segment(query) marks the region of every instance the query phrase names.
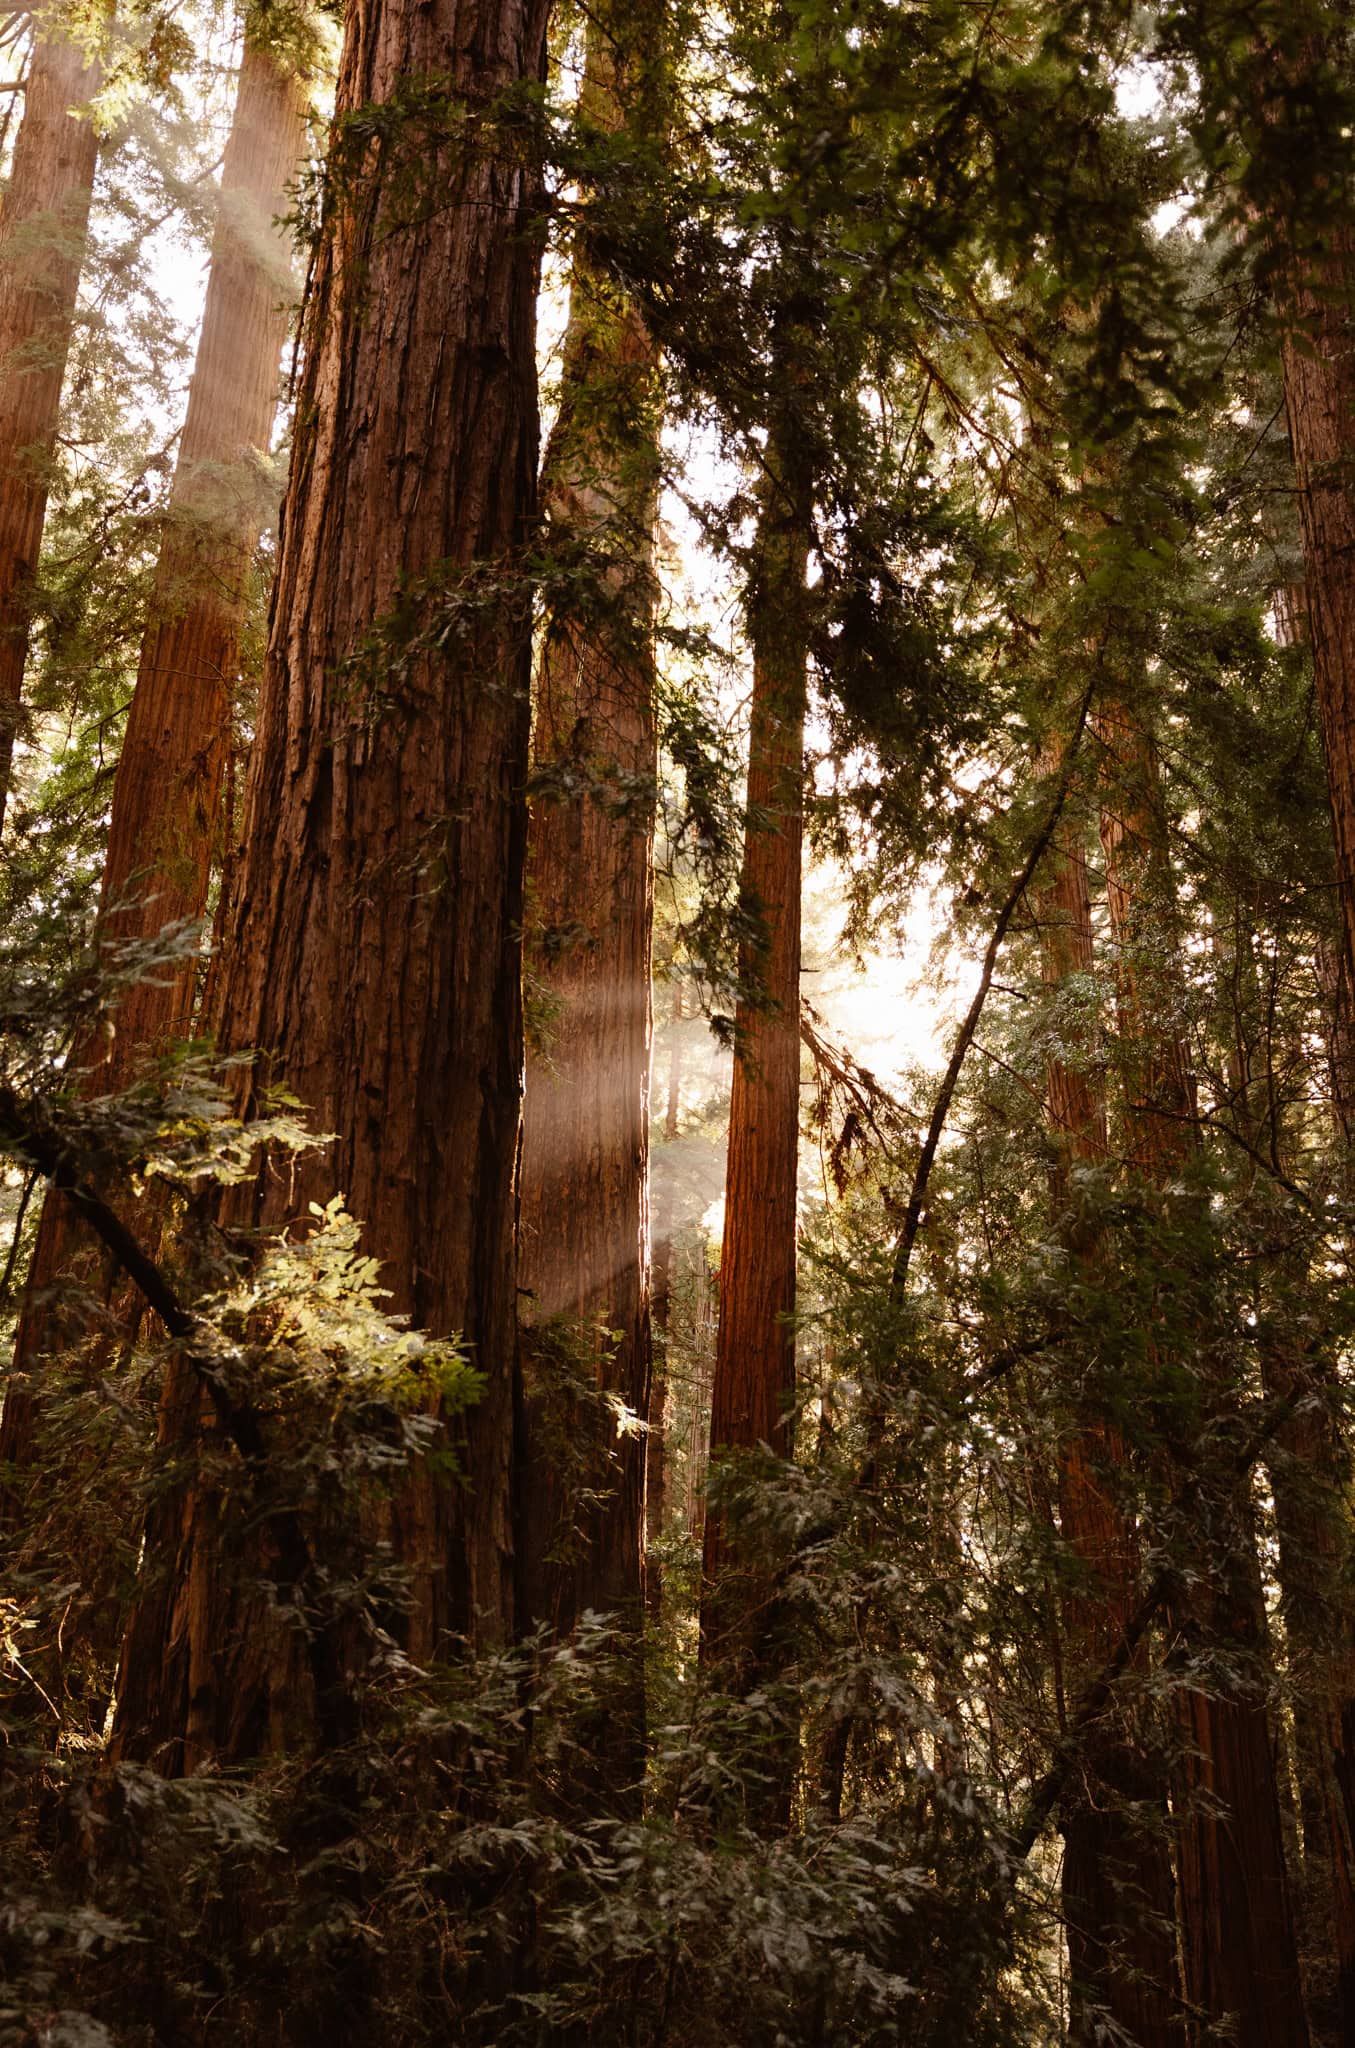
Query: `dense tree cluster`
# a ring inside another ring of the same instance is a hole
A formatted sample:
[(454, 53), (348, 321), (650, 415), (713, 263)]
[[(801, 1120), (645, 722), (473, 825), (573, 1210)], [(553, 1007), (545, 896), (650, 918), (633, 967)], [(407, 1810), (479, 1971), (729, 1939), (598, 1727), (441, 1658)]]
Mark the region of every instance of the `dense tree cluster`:
[[(1355, 41), (1344, 0), (366, 0), (43, 1), (0, 20), (0, 1305), (9, 1353), (0, 1431), (0, 2044), (375, 2043), (1332, 2048), (1355, 2039), (1355, 1279)], [(853, 1005), (819, 994), (824, 957), (862, 976)]]

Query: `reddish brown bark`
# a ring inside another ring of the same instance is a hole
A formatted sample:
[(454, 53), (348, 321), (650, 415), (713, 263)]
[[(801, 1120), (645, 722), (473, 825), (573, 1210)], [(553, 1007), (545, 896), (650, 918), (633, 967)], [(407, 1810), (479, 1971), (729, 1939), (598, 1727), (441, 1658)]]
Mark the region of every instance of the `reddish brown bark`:
[(55, 28), (45, 36), (39, 29), (28, 76), (24, 109), (0, 219), (0, 827), (6, 807), (29, 641), (31, 588), (40, 550), (64, 376), (84, 255), (98, 143), (95, 127), (84, 110), (100, 83), (100, 66), (84, 47)]
[[(740, 1002), (730, 1109), (718, 1329), (710, 1424), (710, 1453), (767, 1445), (786, 1457), (792, 1450), (791, 1403), (794, 1395), (800, 1049), (799, 1025), (806, 639), (804, 628), (808, 514), (802, 494), (773, 459), (760, 523), (757, 571), (747, 610), (754, 662), (748, 776), (748, 813), (740, 888), (741, 903), (761, 924), (761, 943), (744, 947), (743, 974), (760, 985), (760, 1000)], [(702, 1650), (737, 1683), (751, 1678), (763, 1661), (772, 1583), (764, 1564), (736, 1556), (721, 1516), (707, 1513), (703, 1553)]]
[[(260, 480), (276, 413), (281, 352), (290, 316), (287, 242), (274, 226), (304, 147), (305, 87), (271, 51), (247, 42), (223, 168), (219, 211), (199, 344), (133, 700), (114, 787), (101, 898), (100, 938), (111, 948), (152, 937), (163, 925), (203, 915), (217, 845), (221, 785), (251, 561), (265, 509)], [(190, 1030), (194, 974), (162, 972), (129, 986), (110, 1015), (72, 1051), (70, 1066), (84, 1095), (112, 1094), (129, 1085), (141, 1063)], [(46, 1310), (49, 1290), (79, 1245), (89, 1245), (60, 1196), (44, 1203), (15, 1350), (15, 1371), (0, 1424), (0, 1463), (22, 1464), (33, 1419), (33, 1392), (25, 1377), (58, 1335)]]
[[(1275, 236), (1290, 255), (1279, 271), (1276, 295), (1281, 324), (1284, 386), (1305, 567), (1302, 619), (1310, 642), (1331, 806), (1344, 946), (1335, 982), (1331, 1042), (1334, 1103), (1345, 1132), (1350, 1129), (1350, 1056), (1342, 1000), (1355, 985), (1355, 581), (1350, 572), (1355, 553), (1355, 228), (1330, 219), (1316, 235), (1308, 222), (1275, 221)], [(1342, 2025), (1347, 2037), (1355, 2036), (1355, 1937), (1350, 1920), (1355, 1834), (1355, 1702), (1348, 1624), (1339, 1633), (1338, 1667), (1305, 1703), (1318, 1725), (1298, 1727), (1301, 1778), (1307, 1774), (1303, 1840), (1321, 1844), (1330, 1884)], [(1282, 1504), (1283, 1476), (1277, 1494), (1282, 1550), (1297, 1625), (1316, 1622), (1294, 1580), (1304, 1557), (1321, 1565), (1332, 1534), (1304, 1528), (1300, 1503)], [(1302, 47), (1299, 66), (1324, 67), (1333, 53), (1316, 38)], [(1322, 1456), (1316, 1469), (1319, 1482), (1329, 1471), (1329, 1445), (1307, 1447)]]
[[(1175, 1951), (1173, 1880), (1166, 1831), (1165, 1791), (1150, 1766), (1136, 1708), (1121, 1695), (1088, 1739), (1073, 1794), (1063, 1802), (1063, 1906), (1069, 1953), (1071, 2042), (1091, 2042), (1103, 2036), (1108, 2022), (1142, 2048), (1169, 2048), (1185, 2039)], [(1064, 1600), (1065, 1664), (1080, 1675), (1077, 1690), (1117, 1655), (1143, 1594), (1134, 1521), (1117, 1498), (1116, 1476), (1128, 1463), (1120, 1430), (1082, 1394), (1076, 1402), (1077, 1430), (1061, 1447), (1058, 1482), (1060, 1528), (1083, 1581)], [(1042, 979), (1054, 992), (1095, 969), (1087, 858), (1073, 821), (1071, 840), (1055, 850), (1038, 902)], [(1072, 1064), (1056, 1055), (1047, 1065), (1049, 1124), (1056, 1151), (1051, 1186), (1057, 1210), (1068, 1210), (1072, 1167), (1106, 1165), (1109, 1148), (1104, 1090), (1084, 1059)], [(1099, 1245), (1065, 1226), (1071, 1257), (1094, 1270)]]
[(1349, 568), (1355, 548), (1355, 229), (1332, 226), (1303, 259), (1295, 258), (1281, 273), (1278, 289), (1286, 408), (1293, 457), (1306, 580), (1305, 619), (1311, 647), (1330, 798), (1345, 943), (1345, 980), (1355, 986), (1355, 583)]
[[(1202, 2018), (1217, 2026), (1230, 2025), (1239, 2048), (1306, 2048), (1309, 2039), (1286, 1866), (1273, 1741), (1256, 1677), (1266, 1664), (1265, 1622), (1248, 1487), (1225, 1452), (1211, 1488), (1205, 1572), (1171, 1616), (1187, 1650), (1220, 1652), (1240, 1668), (1240, 1681), (1220, 1697), (1182, 1687), (1172, 1696), (1179, 1734), (1175, 1793), (1178, 1895), (1185, 1994)], [(1107, 759), (1101, 829), (1112, 932), (1117, 952), (1121, 1037), (1125, 1049), (1126, 1145), (1134, 1169), (1163, 1192), (1178, 1186), (1202, 1142), (1187, 1047), (1179, 1026), (1180, 984), (1175, 942), (1175, 904), (1153, 747), (1125, 706), (1111, 703), (1096, 721)], [(1201, 1330), (1191, 1369), (1205, 1372), (1201, 1417), (1206, 1423), (1228, 1413), (1232, 1397), (1207, 1363), (1208, 1333)]]
[[(649, 1095), (653, 813), (657, 766), (652, 625), (654, 528), (658, 470), (657, 351), (638, 313), (576, 257), (560, 411), (545, 465), (544, 509), (553, 542), (587, 562), (593, 587), (583, 604), (549, 616), (537, 681), (533, 744), (534, 797), (529, 833), (530, 966), (552, 1009), (549, 1052), (528, 1057), (521, 1176), (520, 1255), (527, 1459), (520, 1530), (524, 1615), (566, 1632), (585, 1609), (618, 1614), (627, 1627), (638, 1627), (643, 1592), (645, 1436), (650, 1397)], [(595, 23), (588, 34), (584, 110), (602, 127), (622, 124), (631, 85), (624, 45)]]
[[(247, 40), (225, 158), (203, 320), (133, 701), (118, 766), (103, 882), (104, 934), (110, 943), (148, 937), (167, 924), (204, 915), (211, 870), (220, 858), (221, 790), (252, 557), (268, 507), (261, 465), (270, 445), (279, 394), (280, 361), (295, 292), (286, 233), (276, 228), (305, 149), (306, 85), (276, 53)], [(187, 976), (139, 982), (119, 1003), (101, 1085), (117, 1087), (140, 1052), (189, 1033), (193, 984)]]
[[(441, 1469), (420, 1468), (396, 1502), (390, 1536), (410, 1576), (409, 1646), (418, 1659), (442, 1653), (449, 1628), (500, 1638), (514, 1623), (510, 1481), (514, 1393), (514, 1215), (522, 1053), (520, 980), (530, 657), (530, 593), (520, 553), (535, 527), (535, 189), (515, 127), (497, 124), (495, 98), (543, 75), (547, 0), (378, 0), (347, 19), (324, 220), (304, 320), (305, 362), (222, 1001), (221, 1041), (226, 1051), (261, 1050), (240, 1105), (250, 1115), (267, 1080), (286, 1082), (332, 1141), (283, 1171), (270, 1159), (225, 1208), (225, 1220), (282, 1228), (342, 1188), (392, 1293), (392, 1307), (435, 1335), (460, 1332), (485, 1386), (460, 1435), (461, 1484)], [(149, 1596), (129, 1636), (118, 1721), (141, 1750), (196, 1736), (181, 1758), (265, 1747), (296, 1710), (294, 1658), (279, 1652), (263, 1601), (232, 1585), (211, 1533), (206, 1487), (194, 1493), (165, 1592)], [(344, 120), (355, 108), (397, 103), (404, 111), (379, 140)]]

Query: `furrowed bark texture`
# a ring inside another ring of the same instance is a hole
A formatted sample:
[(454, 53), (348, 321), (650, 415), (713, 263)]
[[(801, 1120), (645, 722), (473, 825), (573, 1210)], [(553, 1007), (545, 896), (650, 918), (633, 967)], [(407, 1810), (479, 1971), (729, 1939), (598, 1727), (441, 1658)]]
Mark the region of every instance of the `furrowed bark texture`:
[[(1346, 985), (1355, 987), (1355, 580), (1350, 571), (1355, 555), (1355, 228), (1327, 217), (1315, 234), (1306, 221), (1278, 218), (1270, 224), (1274, 243), (1284, 256), (1277, 273), (1275, 293), (1281, 329), (1284, 394), (1294, 468), (1305, 569), (1305, 623), (1311, 647), (1331, 806), (1344, 937)], [(1301, 42), (1299, 57), (1280, 68), (1265, 64), (1267, 77), (1302, 98), (1306, 71), (1319, 72), (1334, 55), (1319, 37)]]
[[(1224, 1450), (1210, 1497), (1211, 1518), (1201, 1582), (1171, 1621), (1189, 1651), (1217, 1649), (1238, 1665), (1243, 1679), (1223, 1697), (1183, 1688), (1174, 1694), (1179, 1756), (1176, 1792), (1177, 1875), (1185, 1997), (1210, 2024), (1232, 2026), (1239, 2048), (1307, 2048), (1308, 2036), (1284, 1849), (1273, 1741), (1256, 1675), (1266, 1664), (1265, 1624), (1249, 1492)], [(1202, 1142), (1186, 1045), (1176, 1020), (1179, 984), (1172, 885), (1153, 746), (1125, 707), (1111, 703), (1096, 721), (1106, 760), (1101, 832), (1111, 924), (1117, 954), (1121, 1037), (1128, 1051), (1126, 1135), (1130, 1159), (1143, 1178), (1165, 1192), (1177, 1183)], [(1194, 1345), (1202, 1362), (1194, 1368), (1216, 1380), (1202, 1394), (1206, 1422), (1225, 1416), (1232, 1400), (1208, 1359), (1209, 1333), (1201, 1329)]]
[[(1070, 1976), (1070, 2042), (1089, 2044), (1102, 2036), (1107, 2020), (1142, 2048), (1171, 2048), (1185, 2039), (1175, 1951), (1173, 1878), (1166, 1829), (1165, 1790), (1152, 1768), (1132, 1699), (1118, 1695), (1089, 1738), (1076, 1784), (1060, 1815), (1065, 1844), (1062, 1887)], [(1064, 1599), (1065, 1656), (1079, 1675), (1076, 1691), (1119, 1652), (1143, 1593), (1135, 1523), (1116, 1498), (1116, 1475), (1127, 1463), (1127, 1448), (1115, 1424), (1080, 1393), (1075, 1433), (1062, 1446), (1057, 1477), (1062, 1535), (1086, 1581)], [(1072, 1256), (1095, 1286), (1098, 1244), (1069, 1219), (1073, 1165), (1105, 1166), (1109, 1150), (1104, 1088), (1086, 1067), (1054, 1056), (1047, 1065), (1049, 1123), (1056, 1150), (1052, 1191)], [(1075, 814), (1067, 829), (1073, 836), (1055, 849), (1038, 901), (1042, 981), (1052, 991), (1067, 990), (1071, 979), (1093, 973), (1094, 951), (1087, 861)], [(1065, 1041), (1072, 1027), (1061, 1021), (1058, 1035)]]
[[(534, 526), (536, 456), (534, 179), (521, 137), (494, 102), (543, 74), (547, 0), (378, 0), (346, 21), (326, 208), (304, 323), (305, 361), (224, 985), (220, 1037), (226, 1051), (261, 1050), (240, 1108), (250, 1115), (267, 1080), (286, 1083), (331, 1142), (290, 1164), (265, 1159), (256, 1180), (222, 1205), (225, 1222), (284, 1228), (341, 1189), (382, 1266), (393, 1309), (438, 1336), (461, 1332), (485, 1387), (459, 1434), (463, 1484), (425, 1467), (402, 1492), (389, 1533), (412, 1581), (407, 1643), (416, 1659), (438, 1653), (450, 1628), (499, 1639), (514, 1626), (510, 1477), (514, 1396), (514, 1215), (522, 1056), (520, 965), (530, 664), (530, 596), (521, 555)], [(174, 1570), (186, 1625), (157, 1661), (175, 1652), (175, 1679), (140, 1705), (140, 1747), (178, 1738), (192, 1708), (202, 1748), (238, 1755), (265, 1744), (294, 1671), (274, 1653), (259, 1601), (232, 1595), (210, 1539), (188, 1530)], [(158, 1656), (134, 1631), (124, 1671)]]
[[(545, 465), (544, 509), (551, 538), (588, 565), (584, 602), (555, 608), (549, 617), (537, 680), (533, 744), (534, 797), (528, 838), (529, 962), (551, 1008), (549, 1052), (529, 1057), (523, 1127), (520, 1236), (526, 1450), (520, 1529), (524, 1615), (567, 1632), (585, 1609), (618, 1614), (627, 1629), (638, 1628), (643, 1602), (645, 1435), (650, 1396), (649, 1127), (653, 816), (657, 766), (653, 642), (653, 542), (658, 472), (657, 350), (637, 312), (576, 256), (560, 411)], [(600, 127), (623, 124), (628, 80), (615, 40), (593, 22), (588, 39), (583, 105)], [(637, 1425), (619, 1427), (613, 1402), (622, 1403)]]
[[(800, 975), (806, 641), (804, 629), (808, 507), (782, 463), (771, 460), (761, 521), (756, 581), (749, 600), (749, 627), (754, 659), (748, 779), (748, 813), (740, 888), (742, 906), (762, 921), (762, 943), (745, 948), (744, 975), (761, 981), (762, 1003), (740, 1002), (730, 1108), (718, 1330), (710, 1422), (711, 1453), (767, 1445), (784, 1457), (793, 1449), (789, 1409), (794, 1393), (800, 1049)], [(754, 1560), (738, 1557), (719, 1514), (707, 1513), (703, 1546), (702, 1652), (737, 1684), (750, 1681), (763, 1663), (774, 1577)]]
[[(1328, 220), (1316, 235), (1303, 232), (1303, 222), (1276, 221), (1275, 233), (1289, 254), (1277, 281), (1285, 397), (1305, 566), (1305, 585), (1299, 614), (1310, 642), (1332, 816), (1343, 940), (1342, 962), (1334, 977), (1332, 1072), (1335, 1107), (1348, 1137), (1350, 1128), (1350, 1062), (1342, 1000), (1355, 985), (1355, 574), (1355, 228)], [(1343, 1654), (1303, 1702), (1296, 1721), (1305, 1861), (1331, 1916), (1342, 2038), (1355, 2038), (1355, 1664), (1348, 1621), (1337, 1633)], [(1281, 1472), (1275, 1493), (1287, 1606), (1292, 1625), (1315, 1648), (1310, 1628), (1331, 1621), (1314, 1610), (1323, 1573), (1331, 1570), (1330, 1548), (1349, 1540), (1331, 1528), (1311, 1526), (1312, 1508)], [(1315, 38), (1304, 46), (1300, 68), (1323, 66), (1333, 53)], [(1331, 1475), (1330, 1445), (1323, 1440), (1302, 1447), (1317, 1460), (1318, 1477)], [(1294, 1428), (1313, 1430), (1313, 1418), (1301, 1416)]]
[[(1276, 1443), (1276, 1455), (1269, 1462), (1278, 1538), (1282, 1609), (1293, 1681), (1294, 1746), (1303, 1850), (1303, 1897), (1310, 2015), (1315, 2041), (1355, 2040), (1355, 1617), (1340, 1590), (1348, 1578), (1355, 1534), (1350, 1511), (1348, 1457), (1332, 1420), (1330, 1367), (1298, 1345), (1283, 1323), (1268, 1333), (1260, 1351), (1267, 1394), (1303, 1397)], [(1315, 964), (1323, 1005), (1332, 1122), (1348, 1157), (1355, 1124), (1355, 1059), (1351, 1042), (1349, 949), (1322, 943)], [(1291, 586), (1277, 594), (1277, 639), (1285, 647), (1309, 638), (1307, 586)], [(1235, 1077), (1240, 1101), (1249, 1110), (1250, 1061), (1243, 1048)]]
[[(252, 557), (270, 507), (264, 462), (270, 446), (279, 394), (280, 363), (296, 293), (288, 237), (277, 226), (305, 148), (306, 86), (272, 52), (247, 41), (226, 153), (202, 326), (137, 681), (117, 773), (103, 886), (104, 935), (111, 943), (150, 936), (167, 924), (203, 916), (213, 864), (220, 861), (220, 798)], [(141, 982), (120, 1002), (106, 1062), (108, 1087), (119, 1085), (139, 1051), (190, 1033), (193, 977)]]
[[(109, 948), (152, 938), (164, 925), (203, 915), (219, 834), (220, 793), (251, 560), (266, 511), (264, 471), (277, 406), (280, 360), (294, 294), (287, 239), (274, 227), (305, 146), (305, 88), (272, 52), (247, 41), (224, 164), (203, 321), (135, 690), (115, 781), (101, 897), (100, 936)], [(131, 1083), (141, 1062), (190, 1032), (194, 973), (161, 971), (127, 989), (113, 1013), (72, 1052), (70, 1067), (87, 1097), (114, 1093)], [(60, 1196), (45, 1200), (15, 1347), (15, 1372), (0, 1425), (0, 1466), (23, 1464), (35, 1409), (28, 1374), (59, 1334), (46, 1311), (48, 1291), (73, 1254), (90, 1243)]]
[(98, 145), (95, 127), (82, 111), (100, 85), (101, 66), (57, 28), (46, 37), (39, 26), (0, 224), (0, 828), (4, 820), (29, 642), (31, 590), (40, 550), (65, 370), (85, 249)]

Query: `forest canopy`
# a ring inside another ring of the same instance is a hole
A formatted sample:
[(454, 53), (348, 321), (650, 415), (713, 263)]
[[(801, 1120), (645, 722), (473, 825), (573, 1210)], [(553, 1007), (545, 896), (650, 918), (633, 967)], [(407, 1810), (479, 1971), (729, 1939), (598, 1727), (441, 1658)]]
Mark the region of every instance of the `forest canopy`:
[(38, 0), (0, 21), (0, 2048), (606, 2043), (621, 2048), (1335, 2048), (1355, 2038), (1355, 162), (1355, 38), (1335, 0)]

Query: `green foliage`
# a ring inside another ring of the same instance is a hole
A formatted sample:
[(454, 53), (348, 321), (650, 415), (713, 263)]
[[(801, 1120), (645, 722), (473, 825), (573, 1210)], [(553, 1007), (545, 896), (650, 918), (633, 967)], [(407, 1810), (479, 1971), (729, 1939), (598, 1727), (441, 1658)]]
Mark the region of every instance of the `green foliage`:
[[(846, 869), (851, 940), (883, 944), (931, 887), (947, 908), (939, 942), (982, 953), (1008, 900), (1007, 935), (927, 1179), (916, 1170), (938, 1077), (914, 1066), (887, 1085), (821, 1038), (810, 1122), (829, 1169), (803, 1210), (796, 1456), (705, 1460), (716, 1295), (702, 1220), (717, 1193), (723, 1074), (692, 1064), (664, 1188), (671, 1269), (662, 1598), (644, 1633), (645, 1787), (606, 1783), (599, 1736), (635, 1689), (634, 1635), (590, 1614), (567, 1640), (440, 1645), (420, 1669), (401, 1646), (409, 1587), (390, 1537), (414, 1471), (456, 1488), (487, 1365), (385, 1313), (382, 1272), (337, 1196), (283, 1240), (228, 1243), (210, 1222), (210, 1194), (317, 1140), (302, 1105), (280, 1096), (246, 1127), (207, 1044), (150, 1061), (134, 1088), (91, 1098), (69, 1064), (131, 984), (201, 958), (196, 927), (112, 954), (90, 929), (108, 794), (163, 506), (182, 340), (133, 248), (152, 208), (188, 209), (204, 157), (182, 121), (189, 53), (176, 22), (141, 14), (104, 108), (127, 131), (108, 175), (37, 590), (29, 742), (0, 870), (0, 1080), (159, 1258), (192, 1332), (169, 1340), (91, 1244), (60, 1283), (29, 1461), (0, 1475), (15, 1534), (0, 1572), (6, 1787), (0, 1797), (0, 2042), (444, 2042), (1011, 2047), (1064, 2038), (1056, 1837), (1080, 1795), (1074, 1780), (1027, 1826), (1096, 1668), (1076, 1618), (1103, 1593), (1059, 1491), (1074, 1456), (1134, 1535), (1136, 1585), (1173, 1589), (1113, 1696), (1162, 1786), (1181, 1762), (1181, 1694), (1264, 1700), (1283, 1739), (1340, 1650), (1349, 1566), (1349, 1028), (1310, 665), (1267, 616), (1300, 577), (1274, 349), (1261, 302), (1275, 255), (1254, 226), (1265, 205), (1313, 235), (1346, 203), (1349, 64), (1335, 9), (1258, 0), (740, 5), (639, 10), (615, 31), (634, 104), (619, 126), (564, 82), (578, 17), (556, 22), (561, 77), (472, 106), (448, 79), (411, 74), (388, 101), (347, 111), (300, 214), (380, 207), (382, 233), (429, 223), (468, 164), (536, 180), (552, 259), (587, 279), (600, 335), (633, 303), (663, 351), (662, 377), (605, 379), (553, 446), (642, 447), (666, 418), (662, 479), (637, 454), (619, 503), (584, 532), (549, 510), (509, 561), (439, 564), (409, 583), (334, 674), (356, 727), (404, 718), (428, 668), (510, 613), (548, 639), (565, 617), (657, 670), (658, 790), (588, 736), (539, 768), (529, 794), (658, 824), (660, 986), (693, 992), (728, 1037), (758, 910), (738, 901), (740, 644), (674, 588), (634, 584), (637, 502), (662, 484), (695, 524), (726, 600), (758, 604), (758, 517), (792, 469), (813, 508), (805, 629), (816, 685), (813, 841)], [(221, 1519), (235, 1610), (285, 1618), (301, 1691), (338, 1665), (342, 1714), (229, 1770), (164, 1776), (107, 1739), (125, 1615), (166, 1564), (139, 1555), (143, 1527), (193, 1498)], [(576, 1560), (619, 1417), (596, 1388), (596, 1331), (536, 1329), (518, 1392), (540, 1404), (559, 1511), (549, 1562)], [(775, 1675), (741, 1695), (700, 1652), (700, 1524), (708, 1494), (751, 1581), (768, 1585)], [(1071, 855), (1090, 864), (1092, 963), (1051, 974), (1046, 888)], [(0, 1194), (8, 1245), (0, 1312), (13, 1319), (42, 1193), (16, 1139)], [(1164, 1045), (1188, 1073), (1190, 1139), (1147, 1160), (1142, 1134)], [(1048, 1115), (1055, 1069), (1085, 1087), (1106, 1135), (1079, 1153)], [(221, 1425), (184, 1451), (159, 1433), (161, 1392), (184, 1382)], [(1127, 831), (1131, 910), (1110, 930), (1096, 816)], [(1249, 1570), (1272, 1607), (1272, 1648), (1216, 1622)], [(1115, 87), (1136, 64), (1171, 92), (1160, 118), (1122, 117)], [(1308, 1513), (1320, 1624), (1294, 1595), (1293, 1501)], [(427, 889), (457, 886), (438, 819), (411, 856)], [(1301, 37), (1325, 51), (1303, 95), (1285, 83)], [(899, 1232), (915, 1197), (920, 1235), (902, 1286)], [(289, 8), (250, 17), (296, 50)], [(1178, 194), (1194, 211), (1178, 233), (1153, 224)]]

